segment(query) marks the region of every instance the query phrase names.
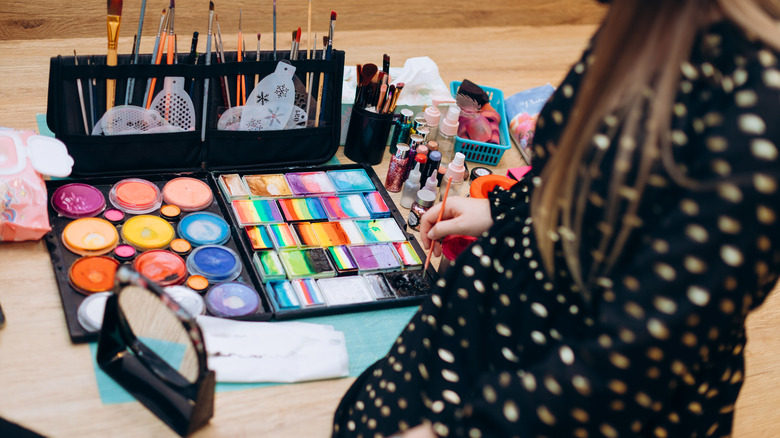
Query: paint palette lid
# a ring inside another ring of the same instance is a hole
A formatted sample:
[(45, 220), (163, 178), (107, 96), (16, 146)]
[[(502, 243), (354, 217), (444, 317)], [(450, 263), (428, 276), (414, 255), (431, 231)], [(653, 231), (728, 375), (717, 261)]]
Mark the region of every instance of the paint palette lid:
[(195, 248), (187, 258), (186, 265), (189, 272), (194, 275), (200, 275), (208, 279), (210, 283), (215, 283), (234, 280), (241, 274), (242, 266), (239, 256), (231, 249), (225, 246), (213, 245), (206, 245)]
[(138, 214), (144, 214), (149, 213), (160, 208), (162, 204), (162, 195), (158, 187), (153, 183), (147, 180), (136, 178), (129, 178), (120, 181), (115, 184), (109, 193), (109, 199), (112, 205), (121, 210), (127, 213)]
[(191, 316), (204, 315), (206, 312), (206, 305), (204, 299), (200, 294), (185, 286), (179, 285), (174, 286), (169, 286), (164, 288), (165, 293), (169, 295), (175, 302)]
[(231, 205), (239, 225), (244, 226), (258, 225), (274, 223), (280, 223), (284, 221), (282, 214), (275, 200), (232, 200)]
[(362, 303), (375, 301), (373, 295), (363, 277), (359, 276), (348, 276), (322, 279), (318, 279), (317, 283), (324, 298), (329, 305), (345, 305)]
[(267, 284), (266, 287), (268, 294), (276, 308), (281, 311), (296, 309), (300, 308), (300, 302), (293, 287), (289, 281), (272, 281)]
[(178, 255), (170, 251), (164, 250), (151, 250), (142, 253), (136, 257), (133, 263), (133, 268), (140, 273), (152, 281), (162, 286), (168, 286), (180, 284), (184, 282), (187, 276), (187, 268), (184, 259)]
[(166, 248), (175, 237), (175, 232), (173, 226), (168, 222), (160, 217), (149, 215), (141, 215), (130, 218), (126, 221), (122, 228), (122, 237), (124, 241), (142, 251), (146, 250)]
[(253, 262), (260, 276), (262, 281), (266, 282), (268, 281), (286, 279), (287, 275), (285, 271), (281, 260), (277, 252), (272, 250), (264, 251), (255, 252), (253, 256)]
[(365, 170), (363, 169), (349, 169), (347, 170), (335, 170), (326, 172), (338, 193), (350, 193), (375, 191), (376, 187)]
[(308, 198), (291, 198), (277, 200), (286, 222), (311, 221), (324, 221), (328, 220), (328, 216), (319, 198), (313, 197)]
[(226, 221), (220, 216), (216, 214), (208, 212), (196, 212), (184, 216), (178, 224), (177, 230), (180, 237), (190, 242), (194, 248), (195, 247), (206, 245), (221, 245), (227, 242), (230, 237), (230, 227)]
[(330, 220), (335, 221), (349, 219), (369, 219), (371, 216), (360, 194), (350, 194), (352, 195), (322, 197), (321, 201)]
[(238, 317), (250, 315), (257, 312), (260, 307), (260, 296), (252, 287), (238, 282), (227, 282), (216, 285), (207, 293), (205, 298), (208, 311), (212, 314), (219, 317)]
[(312, 196), (328, 194), (335, 194), (335, 189), (330, 179), (325, 172), (319, 171), (313, 172), (304, 172), (290, 173), (284, 174), (288, 184), (294, 195), (299, 196)]
[(104, 292), (112, 290), (114, 286), (114, 280), (116, 271), (119, 266), (119, 262), (111, 257), (101, 256), (88, 257), (83, 257), (75, 261), (69, 269), (68, 278), (71, 285), (78, 292), (88, 295), (100, 292)]
[(270, 174), (266, 175), (244, 175), (243, 180), (249, 191), (250, 196), (254, 198), (276, 198), (291, 197), (293, 194), (283, 174)]
[(71, 222), (63, 229), (62, 236), (62, 240), (65, 247), (76, 254), (87, 256), (88, 255), (102, 255), (107, 253), (114, 249), (117, 245), (119, 240), (119, 234), (115, 226), (106, 220), (99, 218), (80, 218)]
[(176, 205), (183, 211), (198, 211), (206, 208), (213, 202), (213, 194), (209, 185), (205, 182), (195, 178), (187, 177), (180, 177), (168, 181), (163, 187), (162, 192), (163, 200), (168, 204)]
[(91, 185), (80, 183), (70, 183), (62, 186), (56, 189), (52, 195), (51, 200), (51, 204), (54, 210), (61, 215), (67, 218), (76, 219), (86, 217), (93, 217), (97, 215), (105, 209), (106, 203), (104, 195), (95, 187)]
[(108, 298), (111, 294), (111, 292), (100, 292), (89, 296), (79, 305), (77, 313), (77, 319), (81, 327), (88, 332), (93, 333), (100, 331), (103, 321), (106, 303)]
[(218, 177), (218, 184), (223, 194), (228, 200), (241, 199), (249, 199), (249, 190), (241, 177), (237, 174), (223, 174)]
[(359, 272), (369, 272), (399, 270), (401, 266), (393, 248), (387, 244), (374, 244), (370, 245), (361, 245), (348, 247), (358, 267)]
[(282, 251), (278, 254), (290, 279), (306, 277), (312, 278), (333, 277), (336, 273), (332, 265), (326, 252), (323, 248), (311, 248), (307, 249)]

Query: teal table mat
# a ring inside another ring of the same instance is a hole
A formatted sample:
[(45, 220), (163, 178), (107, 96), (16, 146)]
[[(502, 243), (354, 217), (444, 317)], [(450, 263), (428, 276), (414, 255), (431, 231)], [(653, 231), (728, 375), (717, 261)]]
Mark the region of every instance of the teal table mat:
[[(347, 314), (302, 319), (297, 321), (329, 325), (333, 325), (335, 329), (345, 333), (349, 362), (349, 375), (355, 377), (387, 353), (397, 337), (417, 310), (415, 306)], [(102, 403), (107, 404), (115, 404), (136, 401), (131, 395), (100, 369), (96, 361), (97, 343), (90, 343), (90, 350), (93, 366)], [(276, 383), (217, 383), (216, 392), (224, 392), (277, 385)]]

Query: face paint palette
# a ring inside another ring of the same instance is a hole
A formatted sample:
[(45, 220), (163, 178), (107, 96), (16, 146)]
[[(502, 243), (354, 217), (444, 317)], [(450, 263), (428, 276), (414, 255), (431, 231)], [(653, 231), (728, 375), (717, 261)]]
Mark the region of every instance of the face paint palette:
[(317, 283), (328, 305), (343, 305), (363, 303), (373, 301), (374, 297), (367, 283), (362, 276), (347, 276), (324, 279), (319, 279)]
[(369, 212), (360, 194), (351, 194), (353, 195), (321, 197), (321, 200), (329, 219), (332, 221), (351, 219), (363, 219), (370, 218)]
[(300, 307), (300, 303), (293, 287), (289, 281), (273, 281), (266, 284), (267, 291), (271, 297), (273, 303), (277, 309), (282, 310), (296, 309)]
[(337, 275), (331, 263), (326, 252), (323, 248), (310, 248), (306, 249), (285, 251), (278, 252), (285, 270), (289, 278), (312, 278), (331, 277)]
[(293, 194), (283, 174), (272, 174), (268, 175), (247, 175), (242, 178), (248, 188), (250, 196), (254, 198), (276, 198), (291, 197)]
[(334, 186), (337, 193), (341, 194), (346, 193), (358, 193), (375, 190), (374, 185), (369, 176), (364, 169), (352, 169), (348, 170), (335, 170), (326, 172)]
[(357, 273), (358, 269), (358, 266), (347, 246), (332, 246), (327, 249), (336, 270), (339, 275), (344, 274)]
[(394, 242), (392, 243), (402, 264), (402, 268), (408, 270), (422, 269), (423, 265), (423, 261), (414, 249), (409, 241), (405, 241), (403, 242)]
[(391, 216), (391, 211), (378, 191), (372, 191), (374, 192), (363, 193), (362, 195), (370, 214), (371, 218), (386, 218)]
[(279, 223), (283, 222), (283, 218), (278, 206), (274, 200), (233, 200), (231, 205), (240, 226), (269, 224), (270, 223)]
[(358, 271), (362, 273), (366, 272), (387, 271), (398, 270), (401, 266), (399, 261), (392, 246), (387, 244), (374, 244), (370, 245), (349, 246), (350, 252), (358, 267)]
[(328, 219), (327, 213), (325, 211), (319, 198), (300, 198), (280, 199), (278, 203), (284, 217), (285, 221), (289, 222), (308, 221), (324, 221)]
[(272, 224), (267, 226), (268, 232), (272, 239), (277, 250), (292, 249), (298, 248), (298, 240), (293, 229), (288, 224), (284, 223), (282, 224)]
[(337, 222), (323, 222), (321, 223), (312, 223), (311, 226), (321, 245), (324, 247), (343, 245), (347, 245), (351, 243), (350, 239), (345, 231), (342, 227), (341, 223)]
[[(96, 305), (91, 303), (81, 307), (87, 297), (111, 290), (114, 286), (114, 272), (121, 263), (129, 264), (146, 277), (164, 287), (197, 285), (198, 292), (188, 291), (202, 301), (201, 295), (224, 283), (237, 282), (251, 288), (259, 299), (256, 310), (239, 318), (254, 320), (269, 320), (273, 315), (273, 310), (252, 265), (244, 269), (242, 253), (246, 253), (249, 261), (255, 249), (245, 249), (251, 235), (236, 224), (231, 200), (253, 201), (244, 185), (242, 175), (235, 173), (224, 178), (204, 172), (190, 172), (185, 178), (180, 174), (121, 177), (98, 177), (82, 180), (75, 179), (46, 181), (50, 207), (49, 220), (53, 230), (45, 236), (63, 306), (69, 333), (73, 342), (95, 341), (102, 317), (97, 316)], [(257, 225), (266, 233), (258, 238), (258, 248), (273, 249), (273, 243), (265, 225)], [(276, 208), (275, 223), (285, 223), (275, 200), (269, 209)], [(278, 257), (277, 264), (283, 279), (288, 278)], [(113, 205), (106, 208), (107, 200)]]
[(395, 296), (392, 290), (386, 280), (384, 275), (378, 274), (368, 274), (363, 276), (368, 284), (371, 291), (375, 299), (380, 300), (394, 298)]
[(260, 275), (261, 279), (265, 282), (268, 281), (285, 279), (287, 276), (280, 258), (277, 252), (273, 250), (254, 252), (253, 258), (253, 262)]
[(298, 237), (299, 243), (302, 248), (311, 247), (318, 247), (322, 246), (317, 236), (312, 227), (312, 223), (306, 222), (299, 222), (291, 224), (291, 225)]
[(266, 226), (262, 225), (258, 226), (246, 227), (245, 230), (251, 244), (252, 249), (257, 251), (262, 250), (274, 249), (274, 243), (269, 234)]
[(291, 190), (295, 196), (309, 196), (334, 194), (336, 190), (325, 172), (317, 171), (315, 172), (298, 172), (285, 174), (285, 177)]
[(365, 220), (361, 220), (355, 221), (355, 224), (363, 236), (366, 243), (391, 242), (401, 242), (406, 241), (406, 236), (393, 218), (386, 218), (385, 219)]
[(325, 301), (315, 279), (311, 278), (305, 278), (303, 279), (299, 279), (291, 280), (290, 283), (295, 291), (296, 294), (302, 307), (306, 307), (321, 306), (325, 304)]

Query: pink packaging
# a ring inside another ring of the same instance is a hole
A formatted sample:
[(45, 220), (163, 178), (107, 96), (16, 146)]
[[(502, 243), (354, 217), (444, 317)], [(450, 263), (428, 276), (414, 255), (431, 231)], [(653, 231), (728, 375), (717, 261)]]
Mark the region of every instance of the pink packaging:
[(14, 241), (37, 240), (50, 230), (47, 207), (47, 190), (41, 174), (63, 177), (69, 175), (73, 162), (64, 144), (56, 139), (36, 135), (31, 131), (16, 131), (0, 128), (0, 241)]

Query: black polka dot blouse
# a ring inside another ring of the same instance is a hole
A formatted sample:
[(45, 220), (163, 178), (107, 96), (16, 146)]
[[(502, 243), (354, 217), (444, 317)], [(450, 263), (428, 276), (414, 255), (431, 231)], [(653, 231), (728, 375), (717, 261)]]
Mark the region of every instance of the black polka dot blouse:
[[(579, 253), (584, 273), (603, 257), (600, 244), (611, 231), (604, 220), (610, 214), (624, 215), (618, 220), (636, 223), (617, 263), (606, 274), (588, 278), (589, 297), (576, 287), (558, 250), (553, 279), (545, 273), (537, 250), (528, 201), (538, 176), (530, 175), (510, 190), (491, 193), (494, 226), (461, 255), (393, 345), (388, 354), (364, 372), (345, 395), (335, 414), (333, 436), (384, 437), (429, 421), (438, 437), (615, 437), (622, 436), (683, 437), (730, 436), (736, 399), (744, 378), (745, 318), (773, 290), (780, 267), (780, 239), (777, 143), (780, 139), (780, 74), (777, 53), (743, 35), (733, 24), (719, 22), (700, 34), (690, 60), (682, 65), (670, 136), (676, 165), (689, 178), (709, 184), (710, 190), (688, 189), (675, 182), (661, 163), (655, 164), (636, 214), (604, 211), (608, 196), (634, 196), (629, 186), (612, 193), (607, 183), (621, 135), (618, 117), (607, 117), (582, 165), (593, 179), (584, 209)], [(590, 62), (586, 51), (540, 114), (536, 139), (534, 173), (538, 175), (565, 124), (581, 77)], [(629, 181), (640, 159), (625, 159)]]

